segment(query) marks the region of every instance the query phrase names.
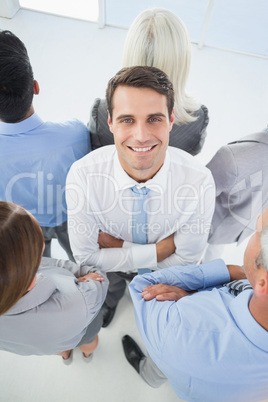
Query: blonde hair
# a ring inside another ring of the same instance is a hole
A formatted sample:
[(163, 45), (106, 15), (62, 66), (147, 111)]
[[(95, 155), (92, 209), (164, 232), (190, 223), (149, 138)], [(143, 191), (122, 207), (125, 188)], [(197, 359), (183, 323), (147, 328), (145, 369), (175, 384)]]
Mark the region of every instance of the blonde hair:
[(137, 16), (130, 27), (125, 42), (123, 56), (123, 67), (139, 66), (149, 66), (156, 67), (165, 72), (168, 76), (173, 85), (175, 93), (175, 104), (174, 108), (175, 114), (175, 123), (179, 125), (188, 123), (197, 119), (191, 114), (200, 108), (200, 104), (197, 104), (194, 99), (186, 93), (186, 84), (189, 74), (191, 59), (191, 45), (187, 30), (183, 22), (174, 14), (168, 10), (160, 8), (153, 8), (144, 11)]

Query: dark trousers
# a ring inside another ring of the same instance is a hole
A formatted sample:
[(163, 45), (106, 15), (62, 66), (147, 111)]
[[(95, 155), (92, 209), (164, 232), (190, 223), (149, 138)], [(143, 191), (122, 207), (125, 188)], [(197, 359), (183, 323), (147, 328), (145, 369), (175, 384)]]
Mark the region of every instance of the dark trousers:
[(73, 254), (70, 245), (67, 226), (67, 221), (56, 227), (41, 227), (45, 240), (45, 248), (43, 254), (44, 257), (51, 257), (51, 242), (52, 238), (56, 238), (61, 246), (66, 252), (70, 261), (76, 262), (73, 256)]
[(126, 286), (126, 281), (131, 281), (137, 274), (138, 273), (133, 273), (129, 274), (121, 272), (108, 272), (107, 275), (109, 282), (109, 286), (105, 302), (108, 307), (112, 308), (116, 307), (117, 304), (124, 294)]

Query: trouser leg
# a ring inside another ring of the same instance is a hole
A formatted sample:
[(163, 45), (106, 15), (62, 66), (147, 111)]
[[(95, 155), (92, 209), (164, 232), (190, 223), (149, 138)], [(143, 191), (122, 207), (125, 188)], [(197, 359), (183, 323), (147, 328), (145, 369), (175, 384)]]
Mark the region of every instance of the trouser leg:
[(43, 233), (45, 241), (45, 246), (43, 254), (44, 257), (51, 257), (51, 241), (54, 236), (54, 228), (52, 227), (41, 227), (41, 229)]
[(121, 272), (108, 272), (107, 275), (109, 282), (109, 286), (106, 299), (105, 301), (106, 305), (110, 308), (115, 308), (119, 301), (123, 296), (125, 291), (126, 285), (126, 280), (127, 280), (131, 281), (136, 274), (128, 274)]
[(156, 365), (150, 357), (148, 354), (147, 357), (141, 360), (140, 363), (139, 370), (140, 368), (140, 375), (146, 383), (147, 383), (152, 387), (157, 388), (159, 387), (167, 381), (167, 378)]
[(45, 240), (45, 249), (43, 255), (45, 257), (51, 257), (51, 241), (53, 238), (58, 239), (58, 241), (60, 245), (66, 252), (70, 261), (76, 262), (73, 256), (73, 254), (70, 245), (67, 227), (67, 222), (65, 222), (60, 225), (55, 227), (41, 227)]
[(66, 252), (70, 261), (76, 262), (75, 261), (70, 245), (70, 243), (68, 233), (67, 221), (60, 225), (55, 227), (55, 233), (60, 245)]

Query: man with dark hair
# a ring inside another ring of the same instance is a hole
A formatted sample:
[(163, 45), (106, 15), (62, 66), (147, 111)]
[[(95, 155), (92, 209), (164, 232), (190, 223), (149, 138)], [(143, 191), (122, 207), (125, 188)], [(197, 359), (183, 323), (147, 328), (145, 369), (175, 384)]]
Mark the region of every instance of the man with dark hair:
[(35, 112), (32, 104), (33, 96), (39, 94), (39, 84), (34, 78), (32, 69), (26, 48), (22, 41), (10, 31), (1, 31), (0, 36), (0, 168), (1, 172), (0, 189), (0, 200), (13, 202), (22, 206), (34, 215), (41, 227), (45, 238), (45, 256), (50, 256), (51, 239), (56, 237), (68, 255), (69, 259), (73, 260), (67, 229), (67, 220), (65, 194), (65, 182), (68, 171), (73, 162), (90, 152), (89, 133), (84, 124), (77, 120), (61, 123), (43, 122)]
[(154, 67), (138, 67), (123, 68), (109, 82), (107, 90), (107, 103), (109, 111), (108, 124), (114, 136), (115, 145), (107, 146), (94, 151), (73, 165), (67, 177), (67, 186), (68, 224), (72, 249), (77, 262), (98, 267), (108, 273), (110, 284), (108, 294), (103, 309), (105, 327), (111, 322), (118, 302), (123, 295), (126, 285), (125, 281), (136, 275), (138, 270), (150, 269), (155, 270), (175, 265), (187, 265), (198, 261), (205, 246), (214, 207), (214, 185), (210, 172), (192, 157), (180, 149), (168, 148), (169, 136), (174, 120), (174, 94), (172, 85), (165, 73)]

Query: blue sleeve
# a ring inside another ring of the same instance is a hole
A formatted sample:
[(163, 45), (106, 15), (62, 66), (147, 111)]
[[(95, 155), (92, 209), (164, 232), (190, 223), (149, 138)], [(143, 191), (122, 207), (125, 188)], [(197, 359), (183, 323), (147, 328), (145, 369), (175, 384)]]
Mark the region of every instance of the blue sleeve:
[(130, 285), (130, 290), (134, 286), (141, 291), (145, 287), (150, 285), (163, 283), (169, 285), (180, 287), (186, 290), (198, 290), (220, 285), (226, 282), (230, 281), (230, 277), (229, 272), (223, 260), (219, 259), (207, 263), (196, 266), (197, 265), (183, 266), (176, 266), (169, 268), (162, 269), (158, 271), (140, 276), (140, 274), (134, 278)]
[(171, 329), (172, 321), (178, 327), (180, 324), (180, 318), (178, 310), (174, 301), (170, 301), (160, 302), (155, 299), (146, 302), (141, 295), (143, 289), (147, 286), (162, 283), (180, 287), (186, 290), (196, 290), (219, 285), (230, 280), (229, 272), (225, 264), (222, 260), (214, 260), (214, 261), (196, 266), (171, 267), (160, 270), (150, 274), (138, 275), (130, 283), (129, 288), (134, 307), (137, 326), (143, 340), (149, 353), (153, 360), (157, 362), (157, 359), (161, 359), (161, 355), (166, 332)]

